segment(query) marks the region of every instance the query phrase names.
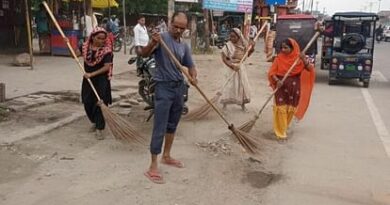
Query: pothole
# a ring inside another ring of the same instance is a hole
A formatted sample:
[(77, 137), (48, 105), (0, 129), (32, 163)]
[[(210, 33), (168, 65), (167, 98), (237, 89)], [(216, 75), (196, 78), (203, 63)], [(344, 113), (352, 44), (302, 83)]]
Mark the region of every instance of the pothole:
[(273, 183), (274, 183), (280, 180), (281, 179), (281, 175), (272, 173), (268, 173), (260, 171), (252, 171), (246, 173), (242, 180), (243, 183), (249, 183), (252, 187), (256, 188), (261, 189), (265, 188)]

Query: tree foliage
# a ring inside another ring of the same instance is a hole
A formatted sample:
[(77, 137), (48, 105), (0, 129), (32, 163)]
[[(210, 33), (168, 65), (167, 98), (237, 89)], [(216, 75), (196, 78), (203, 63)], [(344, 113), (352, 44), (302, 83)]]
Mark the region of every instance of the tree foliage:
[[(132, 15), (132, 14), (147, 13), (155, 14), (160, 15), (166, 15), (168, 10), (168, 0), (125, 0), (126, 6), (126, 13)], [(119, 8), (113, 8), (112, 7), (111, 12), (115, 14), (119, 14), (122, 12), (123, 6), (123, 0), (116, 0), (119, 5)], [(195, 12), (201, 12), (202, 10), (201, 4), (200, 3), (198, 4), (192, 4), (188, 11)], [(39, 4), (44, 0), (31, 0), (32, 4), (31, 4), (33, 8), (37, 9)], [(62, 0), (57, 0), (60, 1)]]
[[(168, 8), (168, 1), (166, 0), (126, 0), (126, 11), (130, 14), (149, 13), (158, 14), (162, 14), (166, 15)], [(120, 5), (122, 8), (122, 2), (118, 2)]]

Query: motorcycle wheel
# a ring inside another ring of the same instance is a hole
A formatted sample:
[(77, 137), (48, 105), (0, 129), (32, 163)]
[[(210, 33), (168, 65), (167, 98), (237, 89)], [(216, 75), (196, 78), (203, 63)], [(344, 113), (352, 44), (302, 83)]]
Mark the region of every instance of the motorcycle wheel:
[(381, 35), (377, 35), (376, 38), (377, 42), (379, 42), (383, 40), (383, 36)]
[(148, 88), (147, 87), (146, 81), (144, 80), (143, 80), (139, 81), (139, 83), (138, 92), (141, 97), (144, 101), (146, 103), (150, 106), (154, 106), (153, 98)]
[(115, 40), (114, 45), (113, 51), (115, 52), (119, 52), (120, 51), (122, 47), (122, 43), (120, 41), (116, 41)]
[(182, 111), (182, 115), (184, 115), (188, 114), (189, 110), (190, 109), (186, 106), (184, 106)]
[(135, 54), (135, 46), (131, 46), (129, 50), (131, 56), (132, 55), (134, 51)]

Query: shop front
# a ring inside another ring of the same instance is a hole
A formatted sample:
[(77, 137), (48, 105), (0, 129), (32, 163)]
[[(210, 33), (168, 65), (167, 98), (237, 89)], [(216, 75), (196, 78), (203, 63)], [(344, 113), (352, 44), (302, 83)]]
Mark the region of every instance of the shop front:
[[(113, 0), (92, 0), (92, 5), (85, 2), (85, 0), (49, 0), (49, 5), (53, 12), (61, 28), (68, 39), (73, 49), (79, 53), (79, 49), (87, 34), (84, 28), (90, 24), (91, 27), (96, 26), (97, 22), (88, 22), (86, 21), (92, 17), (85, 17), (90, 5), (94, 8), (99, 8), (116, 7), (119, 5)], [(40, 53), (44, 53), (54, 55), (70, 56), (70, 53), (62, 37), (57, 29), (53, 25), (48, 16), (46, 11), (40, 9), (37, 13), (36, 20), (37, 18), (37, 28), (39, 37)], [(44, 28), (47, 26), (50, 30), (43, 29), (43, 32), (39, 33), (40, 25)]]

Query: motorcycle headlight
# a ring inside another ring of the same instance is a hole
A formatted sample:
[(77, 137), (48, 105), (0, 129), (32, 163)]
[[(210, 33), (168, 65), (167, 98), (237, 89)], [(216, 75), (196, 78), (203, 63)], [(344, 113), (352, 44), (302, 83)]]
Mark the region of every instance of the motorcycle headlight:
[(360, 71), (364, 70), (363, 69), (363, 66), (361, 65), (360, 65), (356, 68)]
[(344, 65), (340, 65), (339, 68), (340, 70), (344, 70)]

